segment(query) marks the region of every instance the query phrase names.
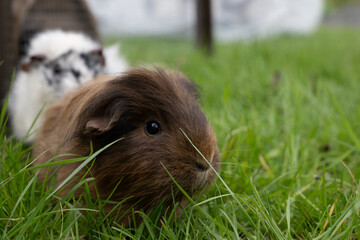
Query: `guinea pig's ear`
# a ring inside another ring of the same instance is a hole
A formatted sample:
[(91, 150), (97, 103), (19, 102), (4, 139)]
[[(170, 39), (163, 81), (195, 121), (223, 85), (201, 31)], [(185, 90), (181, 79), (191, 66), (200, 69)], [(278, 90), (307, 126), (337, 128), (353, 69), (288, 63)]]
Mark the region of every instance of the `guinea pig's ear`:
[(116, 123), (120, 116), (120, 115), (119, 111), (111, 116), (105, 116), (95, 117), (89, 120), (86, 124), (84, 132), (85, 135), (101, 135), (107, 132), (113, 128), (116, 124)]
[(172, 72), (169, 74), (175, 77), (175, 78), (181, 82), (186, 91), (190, 93), (197, 99), (201, 98), (200, 97), (200, 95), (199, 91), (201, 90), (199, 85), (195, 83), (195, 82), (184, 75), (182, 73), (178, 72)]
[(199, 85), (192, 81), (191, 81), (186, 84), (186, 86), (187, 90), (192, 93), (195, 98), (198, 99), (201, 97), (200, 93), (199, 93), (201, 89)]
[(103, 54), (103, 51), (100, 47), (99, 49), (95, 49), (88, 52), (88, 56), (94, 60), (98, 60), (101, 64), (103, 66), (104, 66), (106, 62), (105, 63), (105, 58)]
[(46, 60), (46, 56), (41, 54), (36, 54), (38, 55), (33, 55), (26, 61), (21, 63), (20, 65), (20, 69), (26, 72), (30, 71), (31, 68), (35, 65)]

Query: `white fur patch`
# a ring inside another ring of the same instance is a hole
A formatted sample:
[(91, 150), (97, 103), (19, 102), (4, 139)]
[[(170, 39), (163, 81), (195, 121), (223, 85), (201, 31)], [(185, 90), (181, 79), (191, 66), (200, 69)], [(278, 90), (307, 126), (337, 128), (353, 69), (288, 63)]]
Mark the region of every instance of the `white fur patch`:
[[(29, 129), (42, 109), (59, 100), (68, 92), (76, 88), (81, 84), (92, 79), (98, 74), (102, 74), (106, 73), (113, 74), (124, 71), (128, 65), (125, 59), (119, 55), (119, 47), (116, 45), (104, 49), (103, 54), (105, 61), (105, 65), (96, 62), (90, 65), (84, 60), (84, 56), (92, 51), (102, 49), (101, 45), (84, 34), (73, 32), (67, 32), (60, 30), (53, 30), (40, 33), (31, 40), (27, 54), (21, 62), (30, 62), (32, 56), (41, 55), (47, 57), (44, 61), (34, 64), (26, 71), (18, 69), (10, 95), (9, 104), (8, 108), (13, 132), (17, 139), (22, 139), (27, 136), (26, 143), (32, 143), (35, 139), (36, 133), (43, 121), (41, 113), (30, 132)], [(60, 71), (55, 71), (55, 64), (58, 69)]]

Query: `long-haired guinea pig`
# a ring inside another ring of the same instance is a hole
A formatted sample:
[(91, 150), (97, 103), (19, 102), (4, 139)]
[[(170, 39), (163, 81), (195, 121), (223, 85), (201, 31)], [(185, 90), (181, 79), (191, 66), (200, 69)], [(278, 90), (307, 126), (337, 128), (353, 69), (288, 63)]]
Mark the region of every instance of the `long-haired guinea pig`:
[[(111, 74), (120, 71), (124, 71), (127, 66), (126, 62), (119, 54), (119, 49), (116, 45), (108, 47), (103, 50), (101, 44), (93, 40), (88, 36), (84, 34), (76, 32), (67, 32), (60, 30), (50, 30), (39, 33), (30, 40), (30, 44), (26, 56), (20, 62), (20, 66), (14, 80), (14, 85), (10, 93), (9, 110), (12, 129), (14, 134), (19, 140), (26, 136), (36, 117), (44, 106), (46, 107), (62, 98), (65, 94), (79, 86), (79, 85), (92, 79), (99, 74)], [(42, 123), (42, 114), (40, 114), (26, 142), (30, 143), (34, 141), (36, 131)]]
[[(122, 74), (114, 77), (104, 76), (83, 85), (80, 89), (67, 95), (64, 100), (50, 107), (45, 113), (45, 120), (39, 136), (36, 141), (33, 156), (38, 158), (36, 165), (44, 164), (56, 154), (76, 154), (76, 156), (88, 156), (92, 148), (96, 151), (113, 142), (120, 139), (99, 155), (91, 169), (91, 176), (95, 178), (94, 182), (90, 185), (90, 191), (94, 197), (97, 190), (101, 198), (107, 199), (112, 194), (110, 200), (121, 201), (130, 197), (122, 206), (121, 211), (127, 210), (136, 203), (135, 209), (140, 209), (146, 212), (154, 206), (162, 202), (169, 205), (174, 201), (186, 202), (183, 195), (170, 176), (189, 194), (194, 194), (208, 185), (213, 181), (216, 175), (214, 169), (219, 170), (220, 160), (215, 136), (212, 128), (197, 101), (197, 92), (195, 86), (183, 74), (176, 72), (168, 72), (161, 69), (134, 68)], [(61, 184), (81, 163), (64, 164), (56, 173), (56, 185)], [(49, 169), (43, 168), (38, 175), (43, 180), (47, 174), (51, 174), (57, 169), (53, 167)], [(79, 182), (74, 181), (58, 195), (64, 195)], [(82, 176), (87, 169), (83, 170), (77, 177)], [(80, 195), (82, 191), (76, 191), (76, 196)]]

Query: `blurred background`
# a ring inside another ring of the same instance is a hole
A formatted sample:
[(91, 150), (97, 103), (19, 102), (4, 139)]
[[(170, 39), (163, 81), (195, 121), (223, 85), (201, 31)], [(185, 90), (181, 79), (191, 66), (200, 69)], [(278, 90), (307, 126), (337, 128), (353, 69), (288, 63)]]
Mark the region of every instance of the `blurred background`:
[(26, 52), (28, 42), (34, 34), (40, 31), (57, 28), (84, 32), (93, 38), (100, 41), (105, 38), (120, 38), (138, 36), (156, 36), (194, 39), (198, 46), (204, 47), (211, 53), (214, 41), (224, 42), (249, 40), (268, 37), (280, 34), (310, 34), (321, 25), (330, 26), (347, 26), (356, 27), (360, 26), (360, 0), (211, 0), (170, 0), (166, 1), (156, 0), (133, 0), (129, 1), (109, 0), (1, 0), (0, 7), (0, 60), (3, 65), (0, 69), (0, 95), (2, 99), (8, 90), (12, 72), (18, 61)]
[[(211, 0), (211, 6), (212, 24), (215, 38), (223, 41), (247, 39), (253, 37), (261, 37), (281, 33), (309, 33), (316, 29), (320, 23), (343, 25), (356, 25), (360, 23), (360, 2), (356, 0)], [(195, 35), (194, 26), (196, 22), (196, 0), (170, 0), (166, 1), (156, 0), (137, 0), (127, 1), (105, 0), (86, 0), (95, 16), (100, 27), (100, 32), (107, 35), (172, 35), (191, 36)]]
[[(211, 7), (214, 35), (216, 39), (224, 41), (245, 39), (253, 37), (261, 37), (281, 33), (310, 33), (323, 21), (329, 24), (357, 25), (360, 21), (360, 2), (355, 0), (241, 0), (212, 0)], [(170, 35), (191, 36), (195, 35), (194, 26), (196, 22), (196, 0), (171, 0), (167, 1), (155, 0), (139, 0), (127, 1), (105, 0), (87, 0), (89, 5), (97, 20), (101, 34), (110, 35)]]
[[(320, 21), (323, 14), (323, 0), (302, 0), (300, 1), (288, 0), (212, 0), (211, 7), (212, 23), (215, 37), (220, 40), (237, 40), (252, 37), (284, 32), (297, 32), (306, 33), (312, 31)], [(95, 0), (88, 0), (89, 5), (95, 15), (103, 34), (129, 35), (183, 35), (190, 36), (194, 35), (194, 26), (196, 23), (196, 6), (197, 2), (193, 0), (169, 0), (171, 1), (151, 0), (116, 1), (110, 0), (101, 1)]]

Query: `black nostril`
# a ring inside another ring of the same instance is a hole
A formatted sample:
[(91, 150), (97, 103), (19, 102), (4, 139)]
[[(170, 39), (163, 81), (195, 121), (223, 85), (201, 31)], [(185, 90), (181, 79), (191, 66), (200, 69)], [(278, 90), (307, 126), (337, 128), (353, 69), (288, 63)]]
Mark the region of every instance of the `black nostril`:
[(207, 163), (204, 164), (204, 163), (195, 162), (195, 164), (196, 168), (200, 171), (205, 171), (209, 169), (209, 167)]

